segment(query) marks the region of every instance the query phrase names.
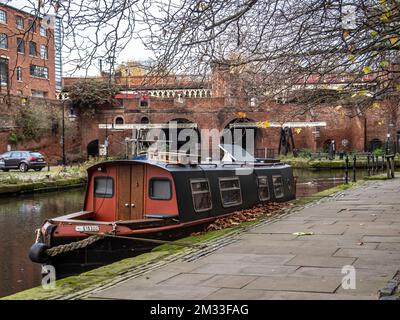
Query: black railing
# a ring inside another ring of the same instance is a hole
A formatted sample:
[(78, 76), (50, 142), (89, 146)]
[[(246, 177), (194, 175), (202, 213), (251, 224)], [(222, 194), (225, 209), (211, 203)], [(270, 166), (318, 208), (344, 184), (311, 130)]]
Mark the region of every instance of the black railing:
[(387, 178), (390, 179), (395, 178), (395, 156), (393, 155), (386, 155), (386, 164)]
[(384, 171), (385, 157), (384, 155), (378, 156), (379, 155), (370, 154), (368, 155), (367, 156), (367, 170), (368, 176), (376, 174)]
[[(368, 176), (379, 174), (384, 172), (386, 165), (387, 178), (391, 179), (395, 177), (395, 155), (393, 154), (381, 155), (381, 156), (370, 153), (363, 154), (359, 156), (367, 156), (367, 170)], [(346, 154), (345, 159), (345, 184), (349, 183), (350, 158), (348, 154)], [(356, 182), (357, 158), (357, 154), (353, 154), (352, 161), (352, 165), (353, 177), (352, 181)]]

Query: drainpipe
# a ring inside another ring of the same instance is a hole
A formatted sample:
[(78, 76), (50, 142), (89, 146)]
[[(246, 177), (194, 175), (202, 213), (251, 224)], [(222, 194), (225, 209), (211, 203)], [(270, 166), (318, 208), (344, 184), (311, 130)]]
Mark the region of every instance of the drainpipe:
[(368, 151), (367, 134), (367, 115), (365, 112), (364, 119), (364, 152), (367, 152)]

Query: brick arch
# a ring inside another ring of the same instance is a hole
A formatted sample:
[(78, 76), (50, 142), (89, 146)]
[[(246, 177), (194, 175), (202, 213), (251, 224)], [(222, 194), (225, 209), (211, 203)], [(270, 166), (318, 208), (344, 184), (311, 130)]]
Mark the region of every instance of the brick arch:
[(125, 124), (125, 117), (122, 115), (116, 115), (113, 120), (113, 123), (116, 124), (117, 124), (116, 121), (117, 123), (117, 119), (122, 119), (122, 121), (123, 123), (121, 124)]
[[(257, 149), (261, 141), (259, 140), (263, 138), (263, 133), (261, 129), (262, 128), (255, 128), (254, 133), (254, 139), (255, 137), (254, 146), (254, 153), (256, 153), (256, 149)], [(224, 122), (223, 127), (221, 127), (221, 130), (225, 129), (223, 128), (229, 129), (228, 125), (236, 120), (241, 120), (241, 118), (235, 117), (231, 117), (230, 119)], [(247, 149), (246, 144), (246, 139), (244, 138), (242, 138), (242, 147)], [(248, 120), (248, 122), (254, 122), (256, 121), (251, 118), (245, 117), (247, 118), (242, 118)], [(222, 141), (222, 137), (221, 135), (221, 139)]]
[[(237, 117), (231, 117), (229, 118), (223, 122), (223, 123), (220, 128), (220, 130), (224, 129), (225, 128), (232, 122), (237, 119), (240, 119)], [(257, 120), (254, 120), (251, 118), (246, 117), (246, 120), (247, 118), (250, 122), (254, 122)]]
[(187, 116), (186, 114), (181, 116), (178, 114), (174, 114), (167, 118), (168, 119), (164, 122), (166, 123), (170, 122), (174, 120), (185, 120), (191, 123), (196, 123), (199, 127), (199, 125), (195, 117), (191, 116), (192, 115)]

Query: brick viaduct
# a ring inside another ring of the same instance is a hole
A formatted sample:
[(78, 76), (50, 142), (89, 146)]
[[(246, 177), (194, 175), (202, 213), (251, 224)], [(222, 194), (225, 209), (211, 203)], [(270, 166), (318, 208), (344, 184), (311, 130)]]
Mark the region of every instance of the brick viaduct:
[[(245, 113), (245, 117), (252, 121), (276, 121), (280, 122), (295, 121), (327, 121), (327, 127), (321, 127), (318, 137), (315, 128), (304, 128), (298, 133), (294, 133), (295, 146), (299, 149), (306, 148), (314, 150), (322, 150), (326, 142), (332, 138), (337, 142), (337, 149), (350, 151), (355, 150), (361, 151), (375, 139), (385, 142), (387, 133), (391, 133), (391, 138), (398, 141), (400, 133), (400, 116), (397, 100), (388, 100), (381, 102), (380, 107), (368, 109), (366, 117), (357, 115), (353, 108), (331, 104), (322, 104), (309, 110), (302, 105), (288, 104), (278, 104), (274, 102), (266, 102), (253, 106), (249, 100), (225, 97), (183, 98), (168, 98), (150, 97), (148, 106), (144, 107), (140, 106), (139, 98), (122, 99), (120, 107), (103, 108), (91, 119), (77, 118), (66, 137), (66, 151), (68, 160), (82, 160), (87, 157), (88, 145), (94, 142), (104, 143), (106, 131), (97, 127), (101, 123), (108, 123), (115, 122), (117, 118), (122, 118), (125, 124), (147, 122), (154, 123), (165, 123), (177, 119), (183, 119), (197, 124), (199, 129), (215, 129), (222, 130), (231, 122), (238, 118), (237, 112)], [(44, 136), (37, 141), (21, 141), (12, 149), (30, 149), (41, 150), (52, 162), (61, 159), (60, 134), (60, 129), (56, 134)], [(14, 118), (22, 99), (14, 96), (11, 106), (0, 102), (0, 153), (6, 150), (10, 133), (16, 130)], [(280, 128), (258, 128), (256, 135), (256, 149), (268, 148), (277, 150), (279, 144)], [(125, 138), (133, 135), (130, 130), (118, 131), (110, 130), (108, 133), (110, 142), (109, 155), (123, 155), (125, 151)], [(31, 97), (27, 103), (33, 108), (45, 101)], [(44, 102), (51, 108), (60, 108), (62, 104), (58, 101), (48, 101)], [(348, 141), (346, 146), (341, 145), (344, 140)]]

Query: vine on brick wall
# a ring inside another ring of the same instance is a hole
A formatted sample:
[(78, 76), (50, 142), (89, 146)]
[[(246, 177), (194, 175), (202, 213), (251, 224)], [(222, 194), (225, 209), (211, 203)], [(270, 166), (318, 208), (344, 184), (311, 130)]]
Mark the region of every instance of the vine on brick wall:
[[(15, 123), (18, 128), (15, 133), (16, 137), (16, 141), (24, 141), (35, 140), (37, 141), (44, 136), (54, 135), (59, 134), (59, 128), (61, 128), (62, 114), (62, 109), (58, 107), (54, 107), (43, 105), (35, 106), (31, 106), (22, 106), (15, 116)], [(66, 120), (65, 125), (66, 135), (70, 130), (71, 124)]]
[(74, 106), (78, 108), (79, 112), (82, 116), (85, 116), (93, 118), (98, 108), (105, 106), (113, 106), (118, 104), (118, 101), (113, 97), (119, 92), (119, 88), (109, 84), (110, 83), (106, 81), (94, 80), (82, 80), (76, 82), (70, 86), (65, 89), (68, 93), (69, 98)]

